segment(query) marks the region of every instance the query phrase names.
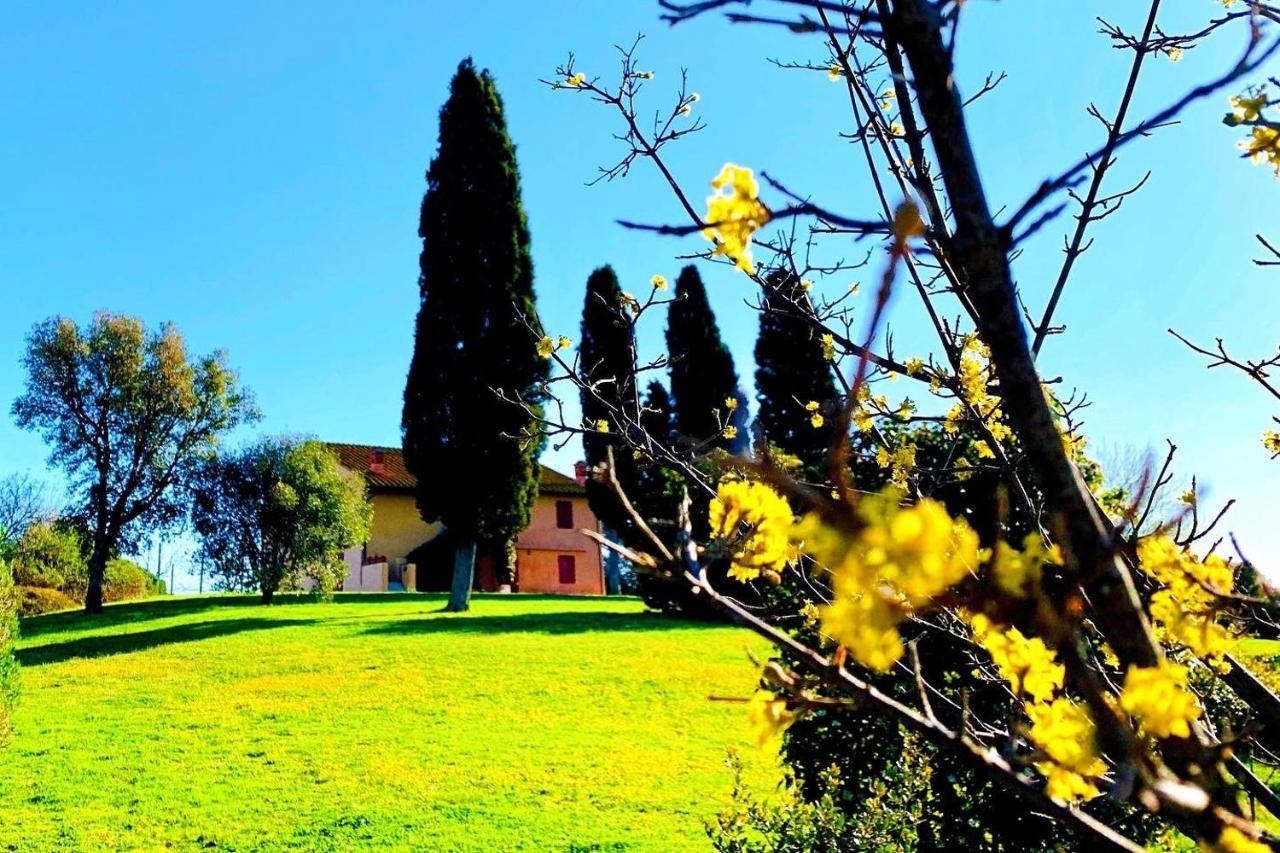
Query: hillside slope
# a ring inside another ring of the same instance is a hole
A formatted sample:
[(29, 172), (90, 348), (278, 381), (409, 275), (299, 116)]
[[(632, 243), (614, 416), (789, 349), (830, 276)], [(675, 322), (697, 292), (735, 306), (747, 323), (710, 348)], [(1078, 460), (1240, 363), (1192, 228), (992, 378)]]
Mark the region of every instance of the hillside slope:
[(0, 760), (0, 850), (196, 849), (260, 850), (443, 849), (706, 849), (702, 821), (714, 813), (730, 782), (723, 763), (726, 746), (741, 747), (754, 776), (767, 782), (769, 759), (747, 744), (742, 707), (706, 701), (709, 694), (750, 695), (758, 672), (744, 653), (764, 646), (740, 629), (670, 621), (644, 612), (636, 600), (479, 596), (470, 615), (442, 614), (439, 596), (340, 596), (335, 603), (298, 602), (266, 608), (236, 597), (176, 598), (112, 607), (100, 618), (61, 613), (26, 621), (20, 655), (24, 666), (16, 739)]

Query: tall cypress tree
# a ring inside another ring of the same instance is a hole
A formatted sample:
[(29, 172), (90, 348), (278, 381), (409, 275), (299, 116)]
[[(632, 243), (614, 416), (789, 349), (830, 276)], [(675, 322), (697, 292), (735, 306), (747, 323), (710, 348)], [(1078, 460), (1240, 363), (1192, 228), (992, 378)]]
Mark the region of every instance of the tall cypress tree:
[(537, 489), (539, 456), (546, 439), (515, 440), (537, 429), (527, 411), (501, 398), (519, 398), (540, 409), (547, 362), (536, 353), (535, 340), (524, 323), (535, 314), (531, 253), (514, 149), (506, 130), (502, 102), (489, 71), (477, 71), (468, 57), (459, 66), (440, 116), (438, 151), (427, 172), (427, 189), (421, 206), (420, 307), (416, 327), (414, 352), (406, 384), (402, 428), (406, 465), (419, 481), (415, 501), (424, 520), (444, 522), (456, 550), (449, 610), (467, 610), (473, 583), (477, 542), (487, 543), (499, 554), (510, 554), (510, 540), (528, 524)]
[[(746, 445), (747, 406), (738, 386), (738, 379), (730, 352), (723, 343), (699, 273), (694, 265), (688, 265), (681, 270), (675, 286), (675, 298), (669, 308), (666, 338), (671, 361), (670, 371), (675, 431), (684, 440), (701, 443), (710, 439), (710, 445), (735, 452)], [(739, 435), (732, 440), (722, 436), (720, 419), (728, 415), (729, 425), (736, 427)], [(738, 401), (737, 410), (728, 413), (724, 403), (729, 397)]]
[[(837, 420), (833, 408), (837, 394), (830, 363), (825, 358), (819, 336), (812, 325), (804, 319), (804, 312), (812, 313), (812, 305), (798, 277), (788, 270), (778, 269), (767, 275), (755, 353), (756, 364), (757, 422), (766, 440), (784, 452), (800, 458), (804, 477), (824, 478), (826, 456), (832, 443), (834, 425)], [(820, 406), (815, 412), (807, 406), (815, 402)], [(822, 425), (815, 428), (815, 414)]]
[[(608, 448), (614, 447), (614, 469), (619, 482), (630, 497), (636, 488), (637, 465), (632, 453), (617, 441), (617, 436), (637, 422), (639, 413), (635, 379), (635, 345), (634, 328), (623, 308), (621, 288), (614, 270), (606, 265), (595, 270), (588, 279), (581, 326), (580, 371), (587, 385), (580, 392), (583, 419), (588, 425), (603, 420), (610, 423), (610, 433), (587, 431), (583, 437), (586, 463), (593, 468), (607, 461)], [(637, 539), (637, 529), (611, 485), (592, 478), (587, 484), (588, 501), (593, 512), (611, 535), (634, 547), (643, 545)], [(618, 592), (619, 578), (606, 571), (609, 592)]]

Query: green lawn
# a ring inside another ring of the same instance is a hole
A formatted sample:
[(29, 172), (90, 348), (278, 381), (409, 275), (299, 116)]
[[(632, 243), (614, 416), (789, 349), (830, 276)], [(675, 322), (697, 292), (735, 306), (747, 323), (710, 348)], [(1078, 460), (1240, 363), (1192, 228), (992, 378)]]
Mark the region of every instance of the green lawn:
[(436, 595), (344, 596), (328, 605), (305, 600), (264, 608), (243, 597), (172, 598), (112, 607), (100, 618), (58, 613), (25, 621), (20, 653), (24, 669), (15, 741), (0, 757), (0, 850), (182, 849), (275, 850), (427, 849), (652, 850), (706, 849), (702, 824), (727, 796), (730, 780), (723, 763), (726, 746), (738, 746), (761, 784), (772, 778), (771, 759), (748, 745), (742, 707), (707, 701), (708, 694), (748, 696), (758, 675), (746, 652), (764, 653), (762, 643), (738, 629), (674, 621), (646, 613), (636, 600), (479, 595), (470, 614), (442, 614)]

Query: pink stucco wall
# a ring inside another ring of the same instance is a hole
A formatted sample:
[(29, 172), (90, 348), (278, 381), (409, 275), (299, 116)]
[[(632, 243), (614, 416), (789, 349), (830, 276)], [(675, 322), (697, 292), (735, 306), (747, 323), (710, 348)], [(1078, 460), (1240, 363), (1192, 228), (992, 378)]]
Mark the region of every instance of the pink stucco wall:
[[(603, 594), (605, 590), (600, 546), (581, 532), (582, 529), (599, 530), (598, 521), (589, 508), (585, 496), (540, 495), (536, 500), (529, 526), (516, 539), (519, 588), (521, 592), (550, 592), (584, 594)], [(575, 577), (573, 584), (560, 584), (557, 560), (561, 555), (574, 557)], [(558, 527), (556, 503), (567, 500), (572, 507), (572, 526), (567, 529)]]

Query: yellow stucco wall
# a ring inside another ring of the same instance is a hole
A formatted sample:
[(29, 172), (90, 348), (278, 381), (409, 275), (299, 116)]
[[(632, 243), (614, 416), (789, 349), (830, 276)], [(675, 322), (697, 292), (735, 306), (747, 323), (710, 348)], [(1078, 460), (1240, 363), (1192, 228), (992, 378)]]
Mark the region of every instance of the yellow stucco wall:
[(367, 545), (367, 552), (370, 556), (379, 555), (392, 559), (405, 557), (415, 548), (438, 535), (442, 529), (440, 522), (428, 524), (421, 519), (412, 496), (397, 494), (376, 494), (372, 497), (373, 515), (370, 535)]

